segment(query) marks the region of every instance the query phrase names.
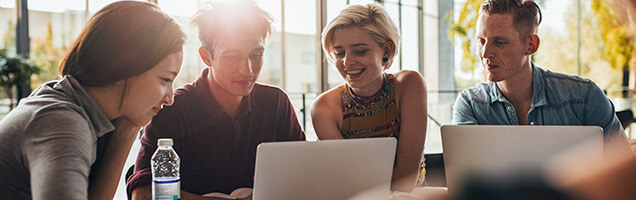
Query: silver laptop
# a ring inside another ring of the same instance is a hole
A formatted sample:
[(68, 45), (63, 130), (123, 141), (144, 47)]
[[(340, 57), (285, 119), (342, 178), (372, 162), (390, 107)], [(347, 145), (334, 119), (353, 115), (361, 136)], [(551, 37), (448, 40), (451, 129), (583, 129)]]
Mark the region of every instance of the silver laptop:
[(268, 200), (328, 199), (332, 200), (345, 199), (388, 199), (390, 195), (390, 187), (397, 142), (394, 137), (381, 138), (334, 140), (326, 140), (314, 142), (304, 142), (306, 141), (264, 143), (260, 144), (257, 149), (254, 183), (253, 199)]
[(487, 125), (443, 125), (441, 129), (441, 134), (445, 168), (448, 190), (452, 192), (463, 184), (469, 176), (476, 175), (483, 177), (495, 177), (519, 175), (519, 173), (541, 173), (550, 158), (569, 149), (582, 144), (587, 145), (590, 160), (602, 162), (603, 156), (603, 133), (601, 128), (597, 126), (517, 126), (503, 125), (497, 126)]

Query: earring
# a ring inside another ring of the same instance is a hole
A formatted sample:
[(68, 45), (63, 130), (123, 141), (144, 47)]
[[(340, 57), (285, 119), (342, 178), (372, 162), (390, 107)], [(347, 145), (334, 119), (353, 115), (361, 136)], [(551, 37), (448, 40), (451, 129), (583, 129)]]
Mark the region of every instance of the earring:
[(388, 58), (385, 57), (381, 60), (384, 62), (388, 62)]

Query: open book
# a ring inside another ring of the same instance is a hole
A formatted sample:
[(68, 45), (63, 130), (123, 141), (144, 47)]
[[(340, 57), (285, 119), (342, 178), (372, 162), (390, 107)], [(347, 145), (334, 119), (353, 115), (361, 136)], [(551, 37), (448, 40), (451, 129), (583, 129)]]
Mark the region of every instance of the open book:
[(229, 195), (227, 194), (216, 192), (203, 195), (205, 197), (214, 197), (230, 199), (240, 199), (245, 198), (251, 195), (253, 190), (252, 188), (238, 188), (230, 193)]

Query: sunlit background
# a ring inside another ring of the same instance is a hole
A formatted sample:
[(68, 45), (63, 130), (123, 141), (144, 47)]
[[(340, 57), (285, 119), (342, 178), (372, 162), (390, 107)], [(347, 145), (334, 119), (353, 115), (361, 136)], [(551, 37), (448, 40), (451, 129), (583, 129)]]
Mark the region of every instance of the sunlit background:
[[(483, 69), (471, 59), (476, 59), (472, 44), (465, 47), (464, 42), (474, 40), (469, 25), (453, 25), (471, 19), (476, 8), (465, 5), (482, 1), (476, 0), (387, 0), (379, 2), (389, 13), (401, 30), (402, 41), (398, 55), (388, 73), (406, 69), (418, 71), (427, 79), (429, 115), (425, 152), (441, 152), (439, 127), (450, 122), (453, 102), (458, 92), (483, 80)], [(296, 109), (299, 121), (308, 135), (308, 140), (316, 140), (315, 134), (307, 108), (318, 94), (343, 82), (334, 67), (329, 65), (322, 56), (319, 41), (322, 16), (326, 22), (334, 17), (349, 4), (363, 4), (377, 2), (372, 0), (256, 0), (259, 6), (272, 14), (275, 19), (271, 43), (266, 47), (263, 69), (259, 78), (260, 82), (277, 86), (287, 91)], [(605, 20), (593, 3), (600, 0), (538, 0), (544, 19), (539, 29), (541, 44), (539, 51), (533, 58), (537, 65), (555, 71), (581, 75), (594, 80), (616, 104), (617, 110), (632, 108), (633, 83), (623, 84), (623, 68), (631, 75), (633, 65), (631, 61), (618, 66), (605, 50), (607, 32), (600, 23)], [(30, 57), (43, 71), (32, 77), (32, 89), (49, 80), (57, 79), (57, 68), (67, 48), (79, 33), (90, 16), (113, 0), (28, 0), (29, 19)], [(180, 23), (188, 36), (184, 51), (184, 64), (174, 86), (180, 87), (195, 80), (205, 66), (200, 60), (197, 52), (200, 42), (189, 22), (203, 0), (155, 0), (157, 4)], [(16, 0), (0, 0), (0, 49), (6, 49), (10, 52), (16, 52)], [(137, 141), (125, 167), (130, 166), (135, 159), (139, 145)], [(115, 199), (125, 199), (125, 188), (122, 181)], [(0, 117), (8, 112), (8, 101), (1, 100)], [(456, 28), (469, 31), (467, 37), (457, 34)], [(6, 94), (2, 93), (0, 99), (6, 99)]]

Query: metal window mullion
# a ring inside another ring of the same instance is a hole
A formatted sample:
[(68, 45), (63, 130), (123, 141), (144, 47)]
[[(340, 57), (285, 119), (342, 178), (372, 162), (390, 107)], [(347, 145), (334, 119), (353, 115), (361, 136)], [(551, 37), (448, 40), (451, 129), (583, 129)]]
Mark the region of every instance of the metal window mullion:
[(418, 7), (417, 5), (418, 11), (418, 15), (417, 19), (418, 27), (418, 55), (419, 53), (418, 60), (418, 70), (423, 76), (424, 74), (424, 50), (425, 52), (424, 45), (424, 19), (423, 21), (424, 15), (424, 7), (423, 0), (418, 0)]
[[(403, 37), (403, 33), (402, 28), (403, 28), (402, 17), (402, 0), (398, 0), (398, 16), (399, 32), (400, 38), (404, 38)], [(402, 70), (403, 68), (403, 44), (404, 40), (402, 39), (402, 42), (399, 43), (399, 49), (398, 53), (399, 53), (398, 57), (399, 61), (399, 70)]]
[(281, 0), (281, 72), (282, 70), (281, 77), (281, 82), (280, 82), (282, 90), (286, 90), (286, 43), (285, 14), (285, 6), (284, 4), (285, 0)]
[(327, 90), (329, 85), (328, 80), (328, 64), (325, 60), (326, 56), (322, 50), (321, 37), (321, 33), (323, 29), (326, 25), (327, 15), (326, 17), (327, 8), (327, 4), (326, 0), (316, 0), (317, 18), (316, 41), (316, 55), (319, 59), (316, 60), (319, 70), (318, 75), (319, 84), (317, 84), (317, 91), (319, 94)]
[[(581, 76), (582, 74), (581, 55), (581, 0), (577, 0), (577, 45), (577, 75)], [(539, 19), (542, 20), (544, 19)]]
[(17, 13), (16, 34), (16, 53), (29, 58), (30, 50), (29, 26), (27, 0), (16, 0)]

